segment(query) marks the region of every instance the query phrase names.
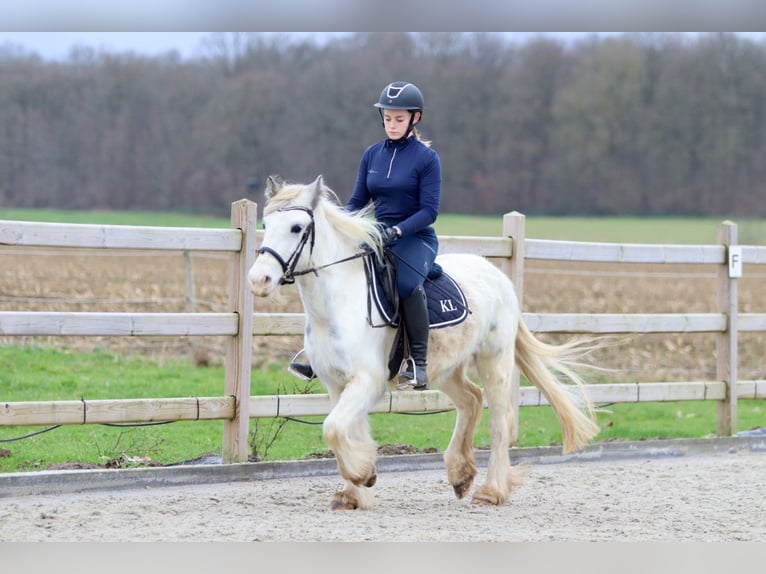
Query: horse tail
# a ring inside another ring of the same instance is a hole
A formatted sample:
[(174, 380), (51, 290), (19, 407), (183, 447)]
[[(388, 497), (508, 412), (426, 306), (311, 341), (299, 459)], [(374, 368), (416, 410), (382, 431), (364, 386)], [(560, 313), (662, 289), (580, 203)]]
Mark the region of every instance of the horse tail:
[[(563, 440), (563, 452), (568, 453), (584, 447), (600, 430), (595, 421), (595, 411), (585, 388), (583, 379), (575, 372), (574, 368), (583, 365), (580, 361), (583, 356), (599, 346), (591, 340), (576, 340), (559, 345), (548, 344), (536, 338), (521, 319), (515, 343), (517, 365), (530, 382), (542, 393), (553, 409), (561, 425)], [(555, 373), (559, 373), (571, 382), (580, 391), (581, 397), (574, 397), (567, 385), (563, 385)]]

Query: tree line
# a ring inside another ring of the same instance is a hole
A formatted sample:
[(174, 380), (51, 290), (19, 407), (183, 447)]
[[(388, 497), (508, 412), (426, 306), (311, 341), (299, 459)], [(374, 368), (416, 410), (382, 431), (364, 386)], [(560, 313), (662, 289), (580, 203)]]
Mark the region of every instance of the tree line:
[(74, 47), (65, 62), (50, 62), (17, 46), (0, 45), (0, 201), (4, 207), (41, 207), (70, 209), (175, 210), (225, 214), (231, 202), (246, 196), (260, 202), (266, 176), (273, 173), (293, 181), (309, 181), (321, 173), (343, 201), (350, 196), (362, 150), (384, 136), (377, 110), (372, 106), (384, 85), (393, 80), (414, 81), (424, 93), (426, 105), (420, 131), (441, 155), (443, 168), (442, 212), (499, 213), (515, 210), (530, 214), (766, 216), (766, 45), (727, 32), (689, 36), (660, 33), (594, 37), (571, 44), (544, 36), (518, 43), (512, 35), (489, 33), (361, 33), (324, 42), (242, 33), (211, 33), (199, 57), (185, 61), (175, 52), (153, 57)]

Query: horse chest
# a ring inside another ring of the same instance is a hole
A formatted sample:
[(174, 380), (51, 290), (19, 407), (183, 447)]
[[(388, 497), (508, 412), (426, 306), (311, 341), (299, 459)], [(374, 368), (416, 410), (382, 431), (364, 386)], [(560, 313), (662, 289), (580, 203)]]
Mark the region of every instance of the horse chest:
[(384, 348), (385, 342), (381, 335), (386, 336), (378, 329), (370, 329), (364, 320), (361, 325), (356, 321), (348, 323), (332, 320), (307, 323), (304, 343), (307, 354), (315, 371), (322, 381), (342, 388), (359, 373), (372, 370), (376, 373), (384, 368), (387, 352)]
[[(316, 373), (323, 382), (342, 388), (355, 378), (372, 370), (374, 378), (386, 379), (383, 373), (387, 355), (385, 347), (386, 334), (380, 329), (371, 329), (367, 317), (366, 282), (361, 264), (354, 273), (350, 267), (335, 267), (320, 273), (319, 277), (313, 277), (299, 282), (302, 302), (306, 316), (305, 343), (306, 352)], [(331, 258), (325, 254), (323, 258)]]

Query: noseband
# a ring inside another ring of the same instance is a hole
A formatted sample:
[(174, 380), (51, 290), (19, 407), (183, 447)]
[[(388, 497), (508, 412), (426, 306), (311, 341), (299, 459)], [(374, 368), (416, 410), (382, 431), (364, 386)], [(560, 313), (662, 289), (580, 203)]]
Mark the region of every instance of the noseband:
[(313, 254), (315, 239), (315, 223), (313, 210), (300, 206), (292, 206), (279, 209), (278, 211), (289, 211), (293, 210), (302, 211), (306, 213), (310, 216), (311, 220), (309, 224), (305, 229), (298, 244), (295, 249), (286, 261), (273, 249), (267, 246), (261, 246), (258, 252), (260, 254), (267, 253), (274, 257), (281, 266), (283, 274), (280, 280), (280, 285), (295, 283), (295, 276), (306, 274), (312, 272), (316, 274), (316, 270), (312, 268), (302, 272), (296, 272), (295, 268), (302, 252), (306, 244), (310, 239), (310, 254)]

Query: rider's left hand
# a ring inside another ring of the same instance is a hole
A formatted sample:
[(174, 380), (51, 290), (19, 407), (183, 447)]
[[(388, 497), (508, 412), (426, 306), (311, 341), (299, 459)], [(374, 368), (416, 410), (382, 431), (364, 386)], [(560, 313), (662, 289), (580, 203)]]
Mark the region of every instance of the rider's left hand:
[(388, 246), (395, 242), (400, 236), (395, 227), (386, 227), (381, 231), (381, 235), (384, 245)]

